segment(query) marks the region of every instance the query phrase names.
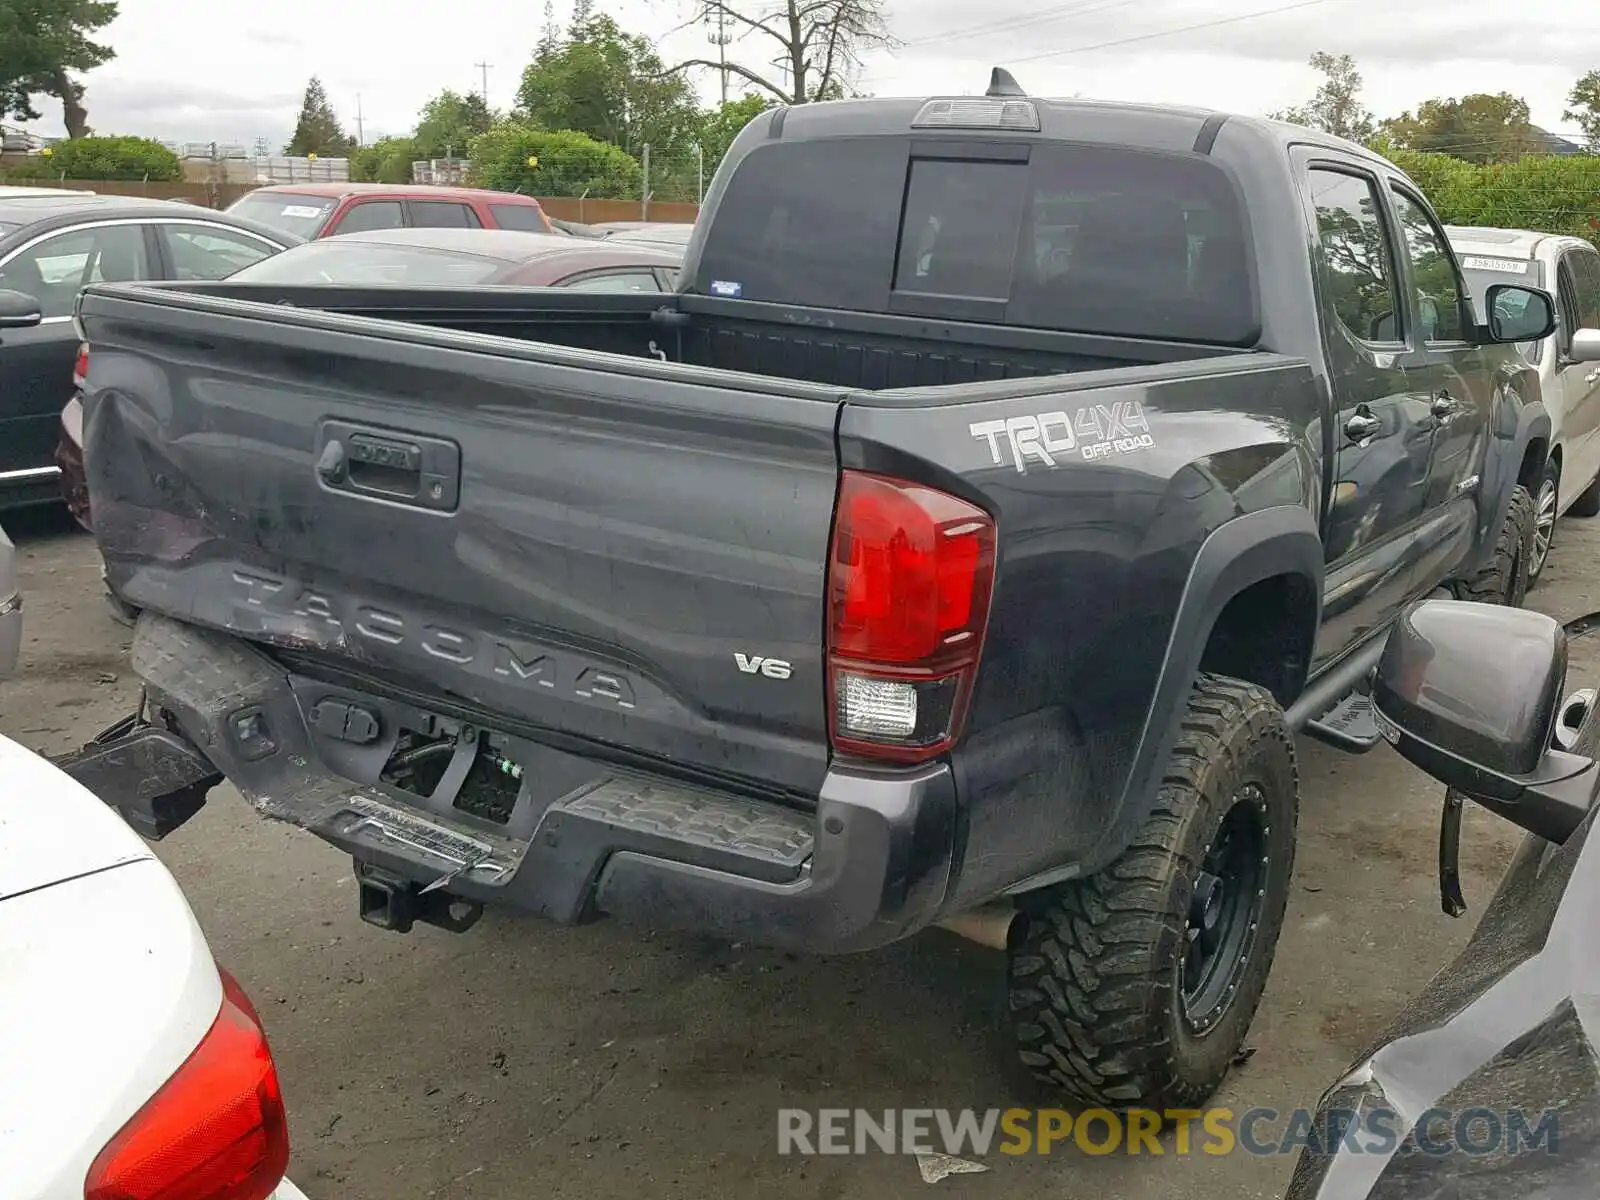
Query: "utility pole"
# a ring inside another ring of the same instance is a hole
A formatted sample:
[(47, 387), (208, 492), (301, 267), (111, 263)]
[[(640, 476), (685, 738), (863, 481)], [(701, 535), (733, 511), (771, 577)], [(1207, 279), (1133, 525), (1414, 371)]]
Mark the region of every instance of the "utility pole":
[(364, 146), (364, 125), (361, 96), (360, 93), (357, 93), (357, 128), (358, 134), (357, 139), (358, 147)]
[(708, 10), (706, 17), (708, 27), (712, 24), (714, 16), (714, 27), (707, 35), (707, 40), (718, 48), (718, 56), (720, 67), (721, 101), (725, 106), (728, 102), (729, 76), (726, 58), (726, 48), (732, 39), (726, 28), (726, 13), (720, 3), (715, 5), (714, 14)]
[(486, 62), (479, 62), (474, 64), (481, 73), (482, 87), (482, 97), (487, 108), (489, 102), (487, 81), (489, 68), (494, 64)]

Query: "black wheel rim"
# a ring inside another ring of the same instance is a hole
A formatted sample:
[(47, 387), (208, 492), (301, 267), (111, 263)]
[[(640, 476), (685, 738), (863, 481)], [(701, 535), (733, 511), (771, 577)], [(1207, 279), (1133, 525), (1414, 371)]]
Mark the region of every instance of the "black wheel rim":
[(1255, 946), (1264, 906), (1268, 864), (1267, 838), (1270, 833), (1265, 795), (1259, 785), (1252, 783), (1238, 789), (1211, 843), (1205, 849), (1194, 881), (1179, 969), (1183, 1014), (1192, 1032), (1202, 1033), (1214, 1026), (1231, 1005)]

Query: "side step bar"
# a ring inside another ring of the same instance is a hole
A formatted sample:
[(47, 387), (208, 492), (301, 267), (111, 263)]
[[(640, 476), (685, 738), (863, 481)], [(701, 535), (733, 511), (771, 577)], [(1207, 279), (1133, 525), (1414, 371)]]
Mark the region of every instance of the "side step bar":
[(1388, 637), (1384, 634), (1371, 639), (1310, 685), (1285, 715), (1290, 727), (1345, 752), (1365, 753), (1377, 745), (1381, 739), (1368, 690), (1371, 676), (1381, 659)]

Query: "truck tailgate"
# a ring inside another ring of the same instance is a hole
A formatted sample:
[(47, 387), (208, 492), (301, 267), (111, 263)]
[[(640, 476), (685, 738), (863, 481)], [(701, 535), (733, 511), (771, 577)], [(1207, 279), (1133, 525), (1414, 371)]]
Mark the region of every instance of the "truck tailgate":
[(827, 767), (822, 634), (824, 571), (838, 471), (834, 431), (841, 397), (827, 388), (264, 305), (122, 288), (86, 293), (80, 315), (91, 346), (84, 437), (96, 532), (116, 589), (132, 603), (388, 680), (414, 694), (437, 694), (532, 728), (677, 762), (680, 766), (814, 795)]

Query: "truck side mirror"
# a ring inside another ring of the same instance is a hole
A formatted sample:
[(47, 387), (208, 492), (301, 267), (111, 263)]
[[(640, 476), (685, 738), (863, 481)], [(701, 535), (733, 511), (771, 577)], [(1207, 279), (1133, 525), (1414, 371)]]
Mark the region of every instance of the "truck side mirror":
[(1595, 362), (1600, 360), (1600, 329), (1580, 328), (1573, 333), (1570, 345), (1567, 350), (1567, 356), (1573, 363)]
[(1495, 284), (1487, 290), (1485, 306), (1488, 312), (1487, 342), (1497, 344), (1538, 341), (1552, 334), (1557, 326), (1555, 305), (1549, 293), (1538, 289), (1506, 284)]
[(13, 290), (0, 289), (0, 330), (31, 328), (39, 324), (42, 317), (41, 304), (35, 297)]
[[(1574, 720), (1560, 700), (1567, 668), (1567, 633), (1552, 617), (1521, 609), (1448, 600), (1425, 600), (1404, 611), (1389, 636), (1374, 682), (1372, 696), (1379, 729), (1404, 758), (1440, 781), (1532, 833), (1559, 844), (1582, 822), (1600, 788), (1600, 764), (1587, 754), (1558, 748), (1558, 718)], [(1591, 741), (1581, 730), (1565, 730), (1561, 741), (1581, 748)], [(1584, 725), (1597, 719), (1591, 704), (1576, 719)]]

